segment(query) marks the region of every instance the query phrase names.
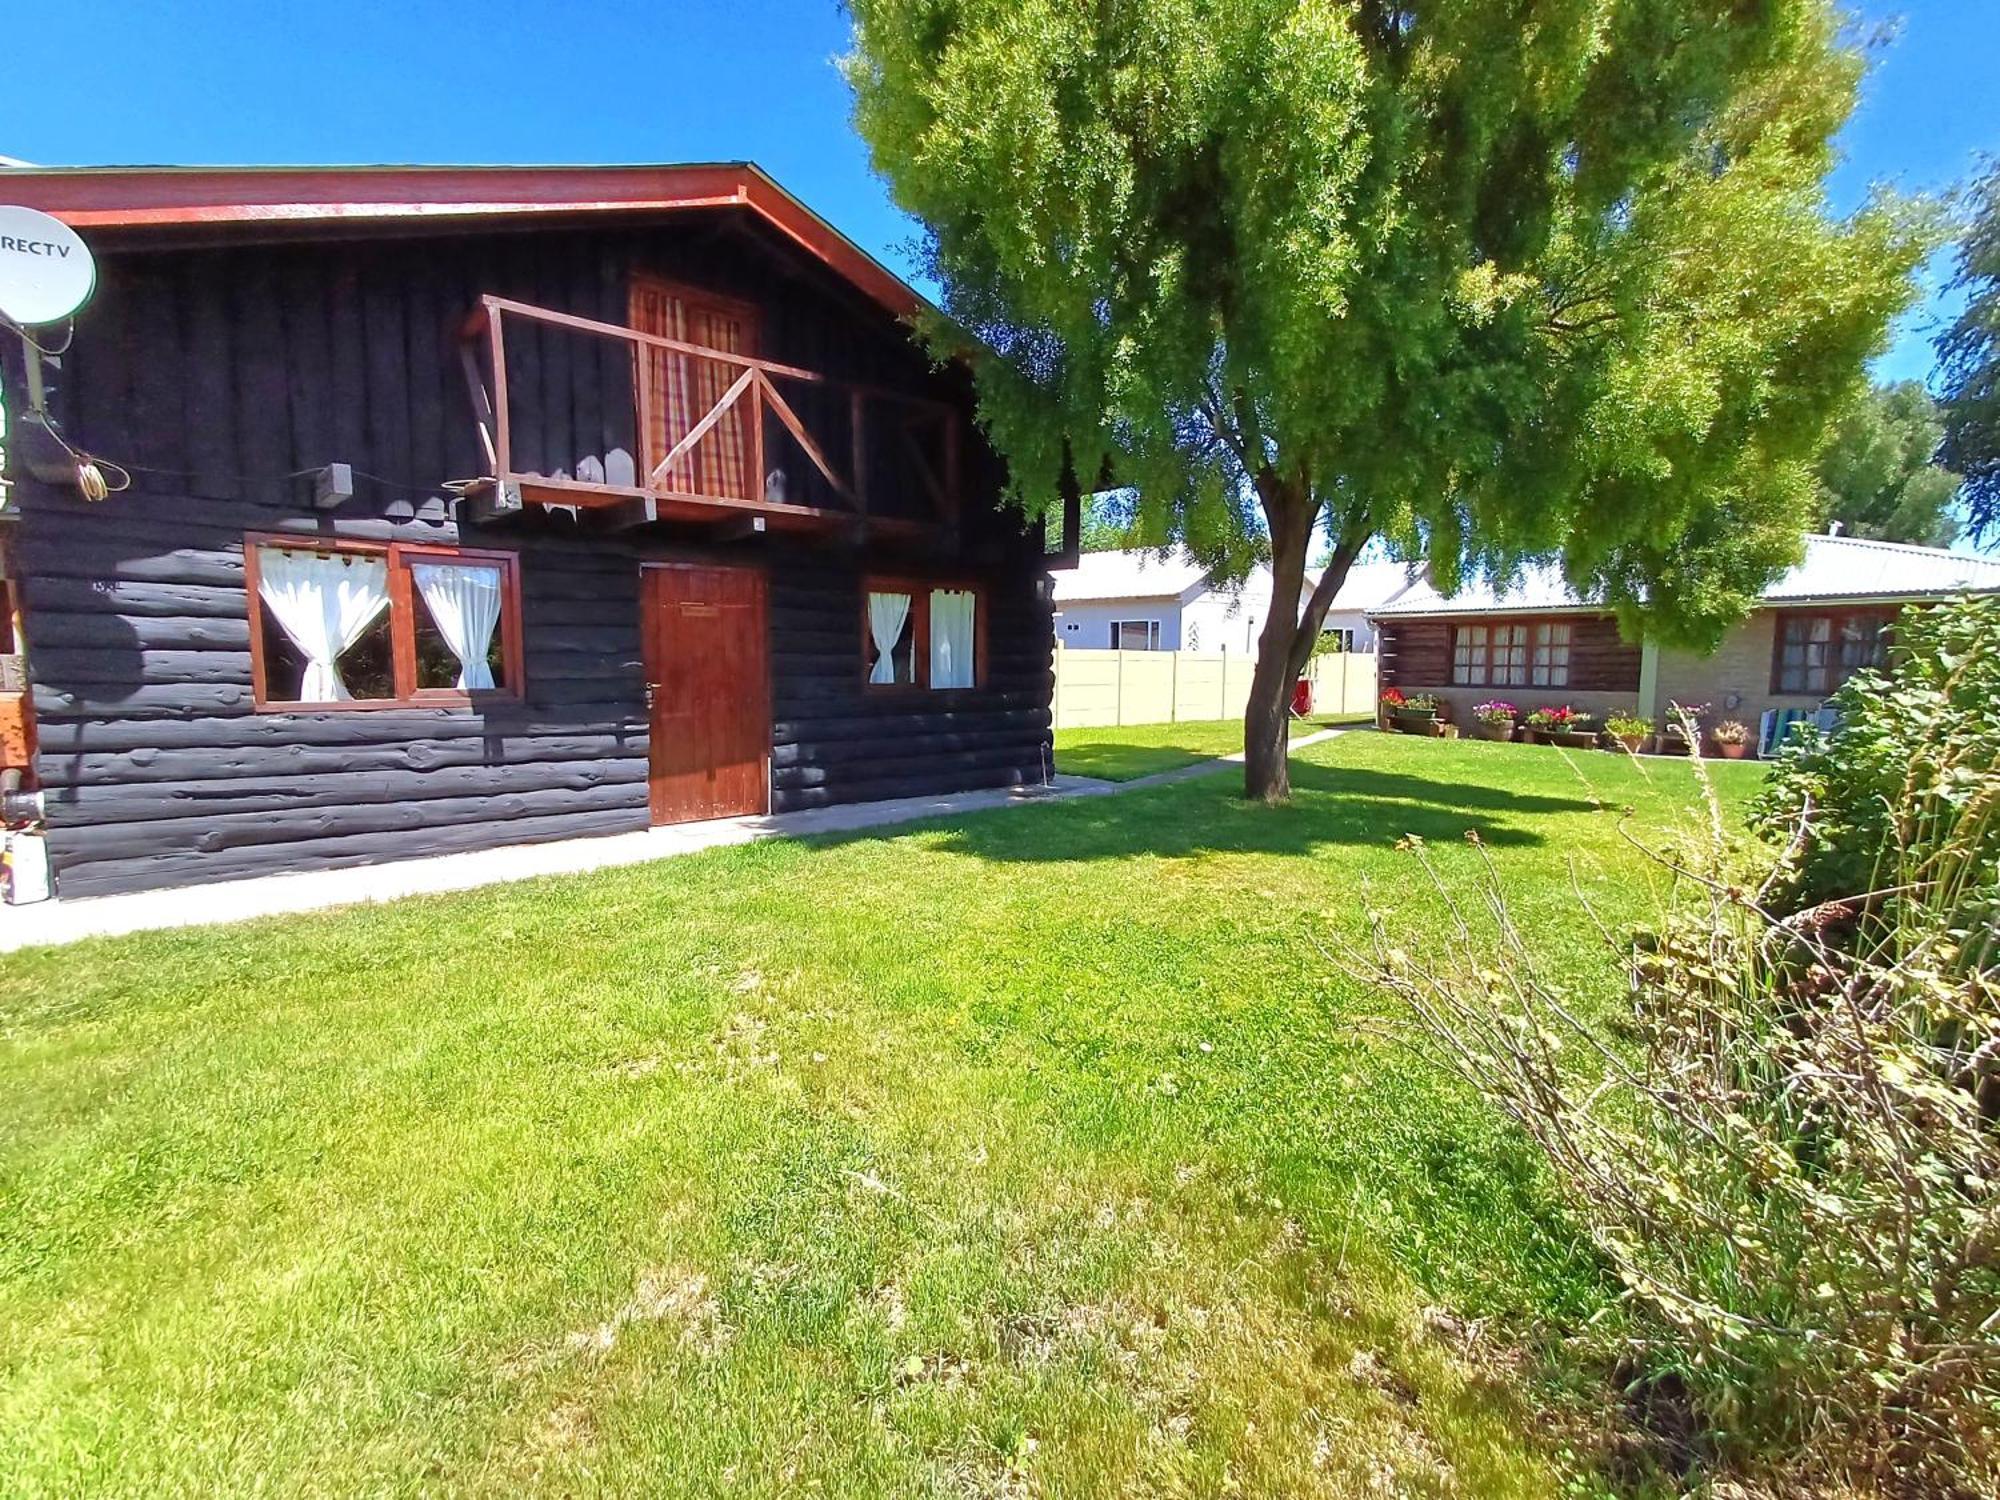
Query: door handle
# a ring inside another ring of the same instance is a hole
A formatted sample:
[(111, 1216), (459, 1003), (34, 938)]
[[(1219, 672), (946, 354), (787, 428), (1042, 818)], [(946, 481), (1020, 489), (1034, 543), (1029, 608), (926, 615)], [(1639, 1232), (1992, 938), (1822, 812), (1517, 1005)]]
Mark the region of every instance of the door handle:
[(660, 684), (649, 681), (644, 684), (644, 693), (645, 705), (649, 711), (655, 706), (656, 696)]

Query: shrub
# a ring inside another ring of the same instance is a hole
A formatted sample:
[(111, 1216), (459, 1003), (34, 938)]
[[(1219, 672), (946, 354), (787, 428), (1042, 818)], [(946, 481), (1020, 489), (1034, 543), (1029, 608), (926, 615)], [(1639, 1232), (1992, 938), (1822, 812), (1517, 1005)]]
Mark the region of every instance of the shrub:
[(1653, 733), (1654, 725), (1651, 719), (1631, 713), (1613, 711), (1606, 716), (1604, 728), (1612, 735), (1621, 738), (1646, 736)]
[(1472, 710), (1473, 716), (1485, 723), (1495, 726), (1512, 723), (1518, 715), (1518, 709), (1512, 703), (1501, 700), (1491, 700), (1475, 705)]
[(1455, 917), (1416, 957), (1390, 944), (1378, 914), (1367, 972), (1411, 1007), (1421, 1046), (1505, 1110), (1537, 1148), (1575, 1219), (1623, 1284), (1628, 1312), (1606, 1356), (1637, 1353), (1641, 1379), (1687, 1391), (1718, 1454), (1784, 1464), (1790, 1483), (1836, 1479), (1903, 1496), (2000, 1494), (2000, 875), (2000, 607), (1987, 601), (1908, 621), (1891, 680), (1873, 676), (1842, 691), (1843, 726), (1790, 750), (1759, 817), (1785, 844), (1733, 849), (1698, 757), (1709, 819), (1686, 850), (1650, 853), (1671, 875), (1656, 931), (1639, 941), (1596, 926), (1631, 975), (1632, 1013), (1624, 1036), (1592, 1024), (1549, 961), (1525, 946), (1487, 861), (1478, 927), (1411, 840)]
[(1795, 862), (1774, 894), (1781, 908), (1790, 912), (1881, 891), (1894, 904), (1892, 869), (1908, 865), (1923, 869), (1925, 848), (1968, 837), (1984, 852), (1972, 873), (1991, 888), (2000, 859), (2000, 825), (1992, 812), (2000, 766), (2000, 600), (1988, 596), (1903, 613), (1888, 673), (1858, 672), (1829, 701), (1840, 717), (1832, 733), (1800, 725), (1779, 752), (1766, 789), (1754, 806), (1753, 821), (1764, 833), (1797, 849)]

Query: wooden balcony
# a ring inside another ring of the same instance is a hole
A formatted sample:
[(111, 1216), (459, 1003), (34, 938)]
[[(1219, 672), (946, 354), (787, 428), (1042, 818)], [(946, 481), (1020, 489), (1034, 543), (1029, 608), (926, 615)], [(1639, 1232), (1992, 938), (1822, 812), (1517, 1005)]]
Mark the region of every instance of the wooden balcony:
[(514, 514), (532, 506), (577, 506), (608, 530), (662, 521), (698, 525), (730, 534), (766, 530), (884, 538), (935, 545), (955, 540), (961, 507), (960, 413), (941, 402), (494, 296), (485, 296), (465, 325), (461, 356), (489, 472), (465, 491), (482, 519)]

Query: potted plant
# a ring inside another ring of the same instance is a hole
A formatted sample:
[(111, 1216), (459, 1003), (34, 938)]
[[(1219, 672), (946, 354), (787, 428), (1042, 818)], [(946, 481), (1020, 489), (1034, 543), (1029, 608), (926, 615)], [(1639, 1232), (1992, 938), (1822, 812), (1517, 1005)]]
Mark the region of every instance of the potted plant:
[(1656, 743), (1659, 753), (1685, 755), (1690, 754), (1695, 746), (1689, 739), (1688, 726), (1692, 724), (1696, 743), (1700, 738), (1700, 720), (1710, 710), (1707, 704), (1684, 705), (1670, 702), (1669, 711)]
[(1726, 720), (1716, 723), (1709, 732), (1714, 752), (1719, 758), (1742, 759), (1748, 755), (1750, 748), (1750, 729), (1740, 721)]
[(1654, 725), (1650, 719), (1625, 711), (1614, 711), (1605, 716), (1605, 732), (1626, 751), (1635, 754), (1647, 751), (1653, 732)]
[(1393, 716), (1396, 710), (1404, 704), (1405, 698), (1402, 692), (1393, 685), (1381, 691), (1378, 700), (1378, 728), (1386, 732), (1393, 728)]
[(1515, 736), (1518, 713), (1516, 706), (1503, 700), (1490, 700), (1474, 706), (1471, 711), (1472, 721), (1467, 727), (1473, 738), (1497, 741), (1511, 741)]
[(1565, 723), (1559, 728), (1555, 742), (1571, 748), (1595, 748), (1599, 739), (1599, 722), (1595, 715), (1582, 711), (1571, 710)]
[(1567, 705), (1541, 707), (1530, 713), (1527, 719), (1530, 740), (1536, 743), (1555, 744), (1581, 748), (1594, 744), (1595, 724), (1591, 716)]
[(1398, 694), (1399, 701), (1390, 709), (1396, 728), (1403, 732), (1425, 735), (1433, 735), (1438, 717), (1440, 702), (1436, 696), (1426, 693)]

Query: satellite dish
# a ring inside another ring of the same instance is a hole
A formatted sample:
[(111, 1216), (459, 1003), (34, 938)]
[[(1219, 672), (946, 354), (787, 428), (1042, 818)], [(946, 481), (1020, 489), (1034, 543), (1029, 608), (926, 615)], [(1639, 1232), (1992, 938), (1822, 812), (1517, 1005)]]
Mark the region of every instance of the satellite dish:
[(80, 308), (89, 296), (95, 281), (94, 261), (88, 248), (73, 230), (53, 217), (28, 207), (0, 205), (0, 315), (23, 328), (62, 321)]

